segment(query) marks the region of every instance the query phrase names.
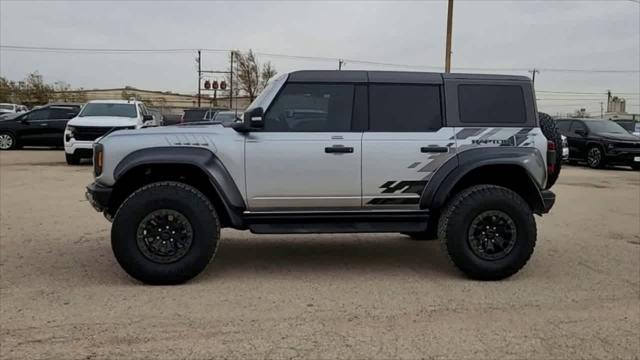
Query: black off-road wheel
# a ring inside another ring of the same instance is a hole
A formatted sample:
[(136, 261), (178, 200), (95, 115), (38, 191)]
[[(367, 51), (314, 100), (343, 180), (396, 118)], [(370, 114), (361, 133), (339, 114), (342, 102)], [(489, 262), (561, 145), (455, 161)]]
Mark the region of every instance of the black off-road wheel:
[(586, 160), (588, 166), (595, 169), (599, 169), (604, 167), (605, 163), (604, 153), (602, 149), (596, 145), (592, 145), (594, 146), (589, 147), (587, 151)]
[(71, 154), (65, 153), (65, 158), (68, 165), (79, 165), (81, 161), (81, 158), (73, 154)]
[(545, 188), (548, 189), (553, 186), (559, 177), (562, 165), (562, 138), (554, 119), (549, 115), (545, 113), (538, 113), (539, 119), (540, 127), (546, 139), (550, 141), (554, 142), (556, 151), (555, 152), (556, 158), (554, 171), (547, 174), (547, 183)]
[(114, 254), (118, 262), (127, 273), (134, 278), (148, 284), (159, 285), (167, 285), (183, 283), (191, 279), (203, 271), (214, 255), (220, 234), (219, 220), (214, 208), (206, 196), (194, 187), (178, 182), (159, 182), (144, 186), (128, 197), (117, 211), (113, 221), (111, 241)]
[(493, 185), (476, 185), (463, 190), (452, 198), (444, 208), (438, 224), (438, 235), (446, 253), (455, 266), (470, 278), (480, 280), (498, 280), (506, 278), (516, 273), (527, 263), (533, 252), (536, 241), (536, 226), (530, 206), (516, 193), (509, 189)]

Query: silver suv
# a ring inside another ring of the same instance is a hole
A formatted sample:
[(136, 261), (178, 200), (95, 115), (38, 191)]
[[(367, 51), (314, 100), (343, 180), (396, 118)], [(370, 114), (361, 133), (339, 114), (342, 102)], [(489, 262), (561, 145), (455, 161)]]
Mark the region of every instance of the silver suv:
[(227, 124), (205, 124), (118, 131), (102, 138), (94, 146), (95, 182), (88, 186), (87, 199), (112, 222), (112, 247), (119, 264), (133, 277), (150, 284), (173, 284), (187, 281), (201, 272), (214, 256), (222, 228), (247, 229), (256, 234), (400, 232), (416, 239), (440, 239), (453, 263), (472, 279), (501, 279), (516, 273), (530, 259), (536, 240), (536, 225), (533, 215), (548, 213), (556, 198), (549, 189), (548, 167), (553, 169), (555, 144), (545, 138), (540, 128), (531, 81), (527, 77), (401, 72), (356, 71), (297, 71), (274, 78), (244, 113), (243, 122)]

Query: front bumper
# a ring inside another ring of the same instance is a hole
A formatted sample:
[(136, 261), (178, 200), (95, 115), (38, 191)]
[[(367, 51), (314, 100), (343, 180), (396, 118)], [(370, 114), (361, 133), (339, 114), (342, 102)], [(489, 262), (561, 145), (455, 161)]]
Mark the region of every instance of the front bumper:
[(64, 143), (65, 152), (70, 155), (74, 155), (88, 158), (92, 157), (93, 151), (93, 141), (79, 141), (72, 139), (69, 141)]
[(629, 165), (636, 164), (640, 165), (640, 150), (634, 149), (630, 151), (626, 150), (620, 150), (614, 149), (607, 152), (606, 157), (606, 161), (612, 164)]
[(549, 212), (553, 206), (556, 198), (555, 193), (549, 190), (542, 190), (541, 193), (542, 199), (542, 203), (543, 207), (541, 213), (545, 214)]
[(95, 182), (87, 186), (85, 196), (86, 198), (96, 211), (101, 212), (105, 212), (108, 208), (113, 188), (105, 186)]

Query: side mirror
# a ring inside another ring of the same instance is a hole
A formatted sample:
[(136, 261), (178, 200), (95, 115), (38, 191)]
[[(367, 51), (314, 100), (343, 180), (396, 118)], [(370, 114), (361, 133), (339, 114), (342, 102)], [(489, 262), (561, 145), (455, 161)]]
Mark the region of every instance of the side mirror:
[(244, 113), (244, 124), (251, 129), (259, 129), (264, 127), (263, 116), (263, 108), (259, 107), (250, 110)]
[(587, 131), (584, 129), (577, 129), (576, 128), (575, 133), (582, 136), (586, 136), (587, 135)]

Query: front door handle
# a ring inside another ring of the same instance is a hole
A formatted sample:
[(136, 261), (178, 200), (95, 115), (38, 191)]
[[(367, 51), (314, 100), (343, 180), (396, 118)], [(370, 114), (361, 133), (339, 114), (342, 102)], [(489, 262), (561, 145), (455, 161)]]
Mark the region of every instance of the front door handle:
[(447, 147), (431, 146), (427, 147), (421, 147), (421, 149), (420, 149), (422, 153), (444, 153), (449, 151), (449, 148)]
[(346, 147), (342, 145), (334, 145), (331, 147), (325, 147), (325, 153), (353, 153), (355, 148), (351, 147)]

